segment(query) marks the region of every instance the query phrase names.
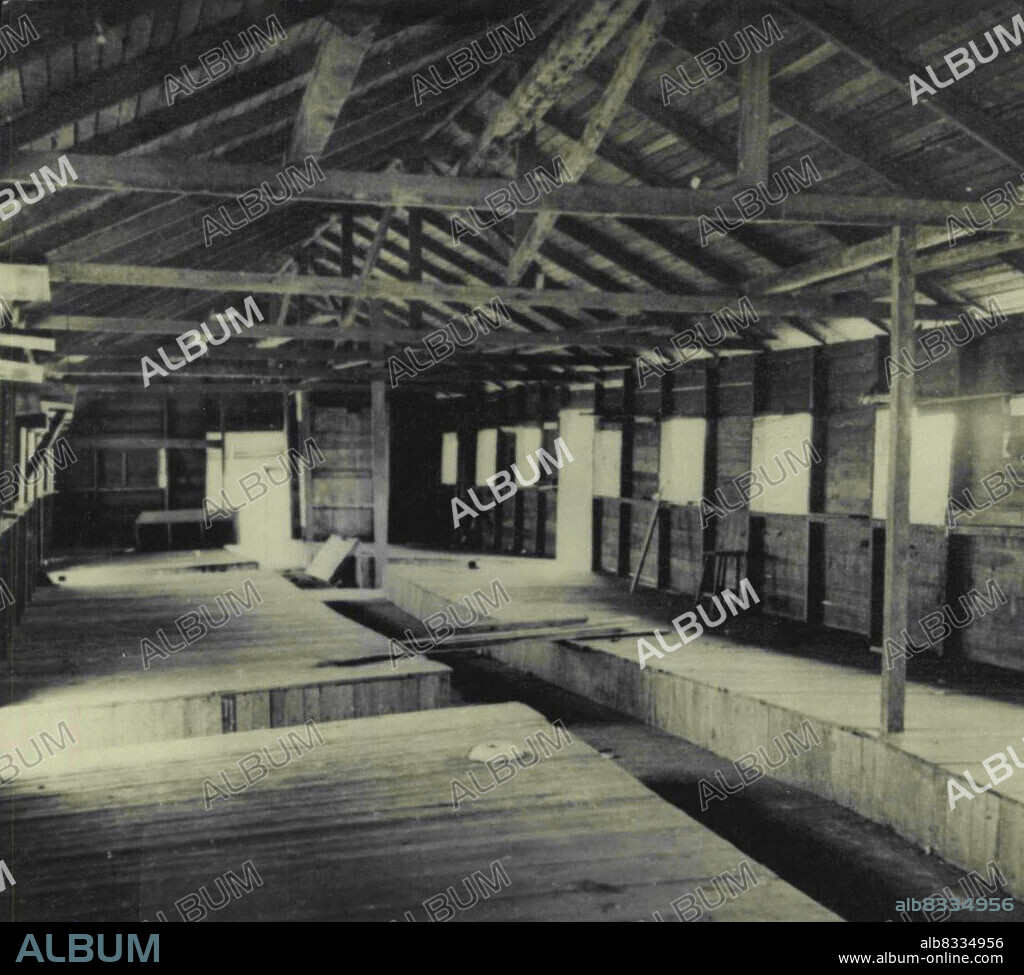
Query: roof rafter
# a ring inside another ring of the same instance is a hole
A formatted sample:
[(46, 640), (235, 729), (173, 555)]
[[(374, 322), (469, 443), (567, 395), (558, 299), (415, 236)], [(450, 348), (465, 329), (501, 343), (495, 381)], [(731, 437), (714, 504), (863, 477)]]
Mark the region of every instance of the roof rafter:
[[(620, 111), (631, 88), (638, 76), (665, 20), (666, 11), (662, 0), (651, 0), (643, 19), (632, 31), (610, 82), (599, 101), (588, 113), (586, 127), (579, 142), (574, 145), (563, 161), (573, 180), (578, 180), (595, 158), (596, 151)], [(541, 212), (536, 217), (510, 258), (507, 279), (511, 284), (519, 281), (534, 255), (554, 226), (557, 215)]]
[(357, 35), (353, 36), (333, 22), (325, 21), (319, 30), (320, 46), (295, 121), (285, 162), (296, 162), (310, 155), (319, 156), (326, 146), (347, 100), (353, 91), (356, 77), (367, 53), (371, 49), (377, 22), (362, 25)]
[[(893, 189), (916, 193), (923, 191), (936, 199), (946, 195), (945, 189), (933, 181), (912, 172), (901, 164), (886, 159), (870, 146), (870, 141), (854, 131), (837, 126), (830, 118), (804, 103), (793, 84), (773, 80), (770, 99), (772, 107), (827, 144), (868, 169)], [(787, 291), (824, 280), (847, 269), (856, 271), (875, 263), (889, 263), (892, 254), (890, 234), (885, 234), (873, 240), (836, 249), (832, 253), (786, 269), (777, 274), (753, 281), (751, 286), (760, 292)], [(669, 28), (663, 38), (680, 54), (692, 54), (690, 46), (710, 46), (710, 39), (692, 30), (685, 41), (679, 29)], [(918, 248), (923, 249), (944, 240), (946, 235), (922, 227), (917, 239)], [(935, 297), (937, 284), (926, 276), (917, 281), (921, 293)], [(733, 65), (721, 78), (740, 88), (740, 74)], [(1018, 270), (1024, 270), (1024, 260), (1012, 256), (1006, 259), (1008, 264)], [(882, 260), (875, 262), (872, 255), (882, 255)]]
[[(902, 90), (907, 85), (911, 74), (924, 74), (924, 68), (891, 47), (862, 25), (855, 25), (833, 9), (807, 0), (776, 0), (774, 5), (798, 17), (824, 37), (858, 60), (867, 68), (882, 75)], [(1024, 146), (1007, 137), (1008, 126), (993, 119), (983, 107), (964, 94), (961, 88), (936, 92), (923, 102), (946, 121), (1015, 168), (1024, 169)]]
[[(529, 131), (558, 99), (576, 74), (585, 68), (622, 28), (643, 0), (592, 0), (580, 16), (567, 18), (550, 42), (544, 53), (534, 62), (499, 111), (493, 114), (464, 162), (461, 172), (474, 174), (484, 162), (487, 151), (493, 140), (516, 133)], [(572, 0), (555, 5), (555, 11), (547, 23), (554, 23), (572, 4)]]
[(126, 91), (138, 91), (164, 85), (166, 75), (180, 71), (182, 65), (197, 66), (199, 55), (242, 32), (256, 20), (275, 12), (282, 18), (284, 28), (319, 17), (318, 5), (283, 5), (274, 0), (267, 0), (258, 9), (230, 19), (218, 21), (202, 33), (189, 35), (148, 55), (87, 76), (84, 81), (61, 91), (43, 107), (34, 105), (32, 110), (17, 116), (0, 131), (0, 152), (4, 157), (16, 147), (30, 143), (122, 100)]

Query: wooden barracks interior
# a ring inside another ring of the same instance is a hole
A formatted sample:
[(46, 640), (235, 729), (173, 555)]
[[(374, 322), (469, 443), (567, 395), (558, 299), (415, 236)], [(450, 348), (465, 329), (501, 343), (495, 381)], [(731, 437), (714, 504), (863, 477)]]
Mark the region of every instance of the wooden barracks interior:
[(1019, 708), (1024, 706), (1024, 141), (1021, 136), (1024, 16), (1009, 3), (941, 0), (546, 0), (536, 3), (327, 0), (10, 0), (2, 5), (0, 69), (0, 918), (11, 921), (932, 921), (910, 898), (999, 897), (1000, 909), (958, 920), (1024, 919), (1024, 753)]

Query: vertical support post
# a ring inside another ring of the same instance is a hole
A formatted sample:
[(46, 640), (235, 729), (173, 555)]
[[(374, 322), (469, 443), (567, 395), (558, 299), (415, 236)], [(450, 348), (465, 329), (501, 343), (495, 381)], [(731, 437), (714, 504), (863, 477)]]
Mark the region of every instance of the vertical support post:
[(766, 181), (768, 176), (770, 137), (770, 84), (771, 56), (769, 51), (762, 51), (747, 58), (740, 67), (740, 106), (738, 180), (742, 187), (752, 186), (759, 181)]
[[(380, 588), (384, 583), (387, 561), (390, 464), (389, 442), (390, 430), (389, 404), (385, 384), (382, 380), (371, 382), (372, 479), (373, 493), (373, 515), (375, 566), (375, 587)], [(370, 317), (374, 327), (380, 327), (381, 310), (379, 300), (370, 300)], [(374, 343), (374, 356), (379, 355), (380, 343)]]
[[(720, 369), (718, 359), (706, 360), (704, 379), (705, 379), (705, 408), (704, 479), (702, 497), (714, 499), (718, 485), (719, 463), (719, 403)], [(709, 554), (713, 555), (717, 547), (717, 519), (709, 519), (707, 526), (702, 529), (702, 548), (701, 553), (702, 565)]]
[[(167, 450), (163, 449), (161, 453), (164, 459), (166, 479), (162, 485), (164, 511), (171, 510), (171, 485), (173, 477), (171, 468), (175, 457)], [(162, 401), (162, 436), (170, 438), (170, 406), (168, 393), (164, 390)], [(169, 520), (166, 527), (167, 550), (173, 550), (173, 533), (171, 524)], [(122, 483), (127, 485), (127, 467), (126, 452), (122, 451)]]
[[(810, 398), (812, 421), (812, 444), (823, 458), (827, 457), (828, 443), (828, 367), (827, 346), (821, 346), (812, 350), (812, 372)], [(826, 512), (826, 465), (822, 463), (811, 468), (810, 481), (810, 512), (815, 513)]]
[(634, 514), (634, 507), (626, 501), (633, 498), (634, 484), (634, 453), (636, 424), (634, 412), (635, 404), (635, 371), (629, 369), (623, 374), (622, 407), (622, 452), (620, 470), (619, 509), (619, 544), (618, 575), (624, 576), (629, 573), (630, 559), (632, 552), (632, 525)]
[[(413, 281), (422, 281), (422, 210), (418, 208), (409, 208), (407, 212), (408, 216), (407, 222), (409, 247), (408, 256), (408, 280)], [(409, 328), (416, 330), (422, 328), (423, 302), (412, 300), (408, 302)]]
[[(354, 275), (354, 214), (352, 208), (346, 208), (341, 212), (340, 235), (339, 275), (344, 278), (351, 279)], [(344, 306), (344, 316), (348, 315), (351, 309), (356, 306), (358, 299), (353, 297), (345, 300)]]
[[(890, 659), (887, 640), (899, 641), (901, 633), (906, 637), (909, 621), (910, 512), (909, 493), (912, 422), (914, 406), (914, 377), (897, 373), (893, 376), (889, 400), (889, 438), (883, 627), (883, 655), (881, 693), (881, 719), (883, 733), (903, 732), (906, 676), (906, 658), (902, 655)], [(898, 357), (902, 348), (912, 348), (915, 307), (915, 271), (917, 231), (915, 225), (898, 225), (893, 230), (894, 258), (892, 268), (892, 318), (890, 354)]]
[[(299, 484), (299, 514), (301, 538), (305, 541), (316, 541), (313, 519), (313, 496), (312, 469), (301, 466)], [(300, 391), (295, 394), (296, 421), (299, 445), (303, 445), (312, 437), (314, 428), (312, 395), (308, 392)]]
[[(14, 582), (13, 568), (14, 548), (14, 534), (13, 527), (3, 513), (9, 502), (0, 501), (0, 587), (0, 661), (9, 661), (13, 655), (14, 632), (16, 608), (8, 602), (7, 591), (13, 594)], [(13, 450), (14, 446), (13, 431), (14, 407), (13, 384), (0, 381), (0, 470), (9, 470), (14, 462)]]

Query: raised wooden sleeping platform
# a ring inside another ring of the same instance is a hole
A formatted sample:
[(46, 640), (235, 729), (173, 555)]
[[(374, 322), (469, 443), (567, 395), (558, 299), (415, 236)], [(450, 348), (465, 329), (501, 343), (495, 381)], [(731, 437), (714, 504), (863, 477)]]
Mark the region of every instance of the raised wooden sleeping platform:
[[(838, 918), (641, 785), (581, 740), (566, 741), (542, 715), (517, 703), (318, 723), (322, 744), (305, 728), (298, 733), (310, 746), (279, 741), (285, 732), (264, 730), (95, 751), (72, 759), (73, 747), (55, 755), (0, 790), (1, 853), (17, 883), (4, 894), (3, 916), (19, 921), (59, 921), (210, 920), (429, 921), (425, 901), (444, 920), (447, 889), (453, 887), (462, 906), (452, 906), (453, 919), (475, 921), (600, 921), (675, 920), (672, 903), (700, 889), (713, 907), (702, 920), (834, 920)], [(280, 765), (234, 796), (203, 803), (204, 779), (219, 783), (222, 769), (236, 788), (243, 783), (238, 762), (265, 747)], [(537, 743), (537, 761), (497, 786), (480, 757), (514, 745), (526, 762)], [(469, 770), (486, 793), (452, 806), (452, 779), (470, 783)], [(537, 738), (540, 731), (557, 747), (547, 747)]]
[[(184, 571), (190, 561), (177, 552), (163, 558), (140, 556), (134, 573), (131, 558), (111, 561), (108, 576), (99, 562), (79, 571), (66, 570), (64, 583), (39, 589), (24, 618), (12, 663), (3, 680), (0, 731), (4, 751), (21, 744), (30, 762), (34, 755), (29, 739), (65, 720), (80, 750), (299, 724), (311, 718), (324, 721), (441, 707), (449, 700), (449, 668), (426, 660), (410, 660), (394, 671), (388, 661), (350, 666), (325, 666), (325, 662), (388, 654), (387, 642), (376, 633), (332, 611), (322, 600), (337, 597), (337, 590), (304, 591), (274, 573), (223, 566), (221, 560), (196, 556), (192, 565), (205, 571)], [(209, 632), (187, 645), (174, 621), (187, 613), (196, 613)], [(166, 656), (147, 648), (148, 669), (144, 669), (141, 643), (145, 639)], [(169, 646), (186, 645), (169, 653), (157, 633), (162, 630)], [(227, 621), (215, 628), (207, 624), (202, 605), (214, 622)]]
[[(982, 762), (996, 753), (1020, 746), (1022, 706), (913, 682), (908, 683), (906, 731), (887, 735), (879, 732), (879, 674), (783, 652), (706, 631), (699, 639), (639, 669), (636, 638), (613, 640), (525, 640), (478, 649), (494, 658), (733, 760), (772, 746), (773, 739), (809, 720), (822, 742), (793, 756), (771, 776), (818, 794), (892, 830), (952, 864), (987, 876), (987, 863), (996, 859), (1014, 895), (1024, 896), (1024, 775), (1018, 772), (992, 787)], [(491, 579), (500, 577), (512, 601), (493, 614), (500, 622), (530, 622), (559, 612), (577, 614), (637, 613), (635, 622), (673, 634), (671, 616), (693, 607), (681, 602), (674, 614), (640, 591), (632, 598), (626, 581), (596, 574), (568, 575), (555, 564), (509, 557), (473, 556), (477, 568), (469, 569), (466, 557), (449, 554), (439, 563), (412, 559), (391, 566), (385, 587), (393, 603), (422, 620)], [(970, 791), (964, 772), (987, 791), (949, 807), (949, 779)]]

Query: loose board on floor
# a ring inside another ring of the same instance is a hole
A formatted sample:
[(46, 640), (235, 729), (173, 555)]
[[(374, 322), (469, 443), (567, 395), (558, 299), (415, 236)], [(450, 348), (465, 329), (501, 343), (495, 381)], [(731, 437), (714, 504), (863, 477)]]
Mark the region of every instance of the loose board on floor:
[(308, 575), (329, 583), (337, 573), (345, 559), (354, 554), (359, 542), (357, 538), (344, 538), (333, 534), (322, 546), (306, 571)]

